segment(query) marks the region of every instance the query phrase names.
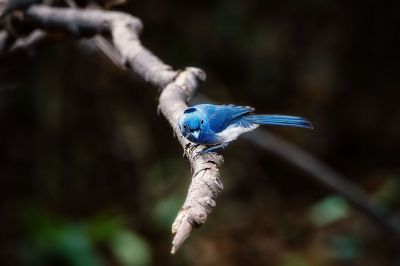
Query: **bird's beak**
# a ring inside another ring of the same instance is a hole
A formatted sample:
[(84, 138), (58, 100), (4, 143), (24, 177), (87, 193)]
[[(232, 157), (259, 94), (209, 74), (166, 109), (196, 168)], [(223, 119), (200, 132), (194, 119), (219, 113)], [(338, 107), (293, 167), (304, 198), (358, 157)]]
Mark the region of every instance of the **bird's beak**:
[(197, 139), (199, 137), (200, 131), (201, 130), (197, 130), (192, 132), (193, 136)]

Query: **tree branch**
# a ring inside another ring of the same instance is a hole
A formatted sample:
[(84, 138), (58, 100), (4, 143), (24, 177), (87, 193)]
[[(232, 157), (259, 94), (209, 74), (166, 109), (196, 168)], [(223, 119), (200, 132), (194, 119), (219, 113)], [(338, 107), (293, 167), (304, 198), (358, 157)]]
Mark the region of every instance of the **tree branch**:
[(4, 53), (11, 45), (14, 40), (14, 38), (10, 36), (10, 35), (7, 31), (3, 30), (0, 30), (0, 55)]
[(46, 32), (38, 29), (37, 29), (33, 31), (26, 37), (21, 37), (15, 40), (15, 41), (9, 49), (9, 52), (14, 52), (22, 50), (28, 51), (33, 51), (34, 48), (42, 42), (48, 37)]
[(186, 102), (190, 100), (197, 91), (199, 81), (206, 79), (203, 71), (197, 68), (187, 68), (182, 71), (173, 71), (170, 66), (165, 64), (148, 50), (141, 45), (138, 35), (142, 28), (140, 20), (124, 13), (95, 10), (85, 10), (51, 7), (36, 5), (30, 7), (25, 11), (26, 23), (31, 23), (40, 29), (49, 30), (60, 30), (68, 32), (76, 37), (91, 36), (100, 33), (110, 33), (115, 47), (119, 52), (124, 63), (147, 81), (162, 89), (159, 101), (159, 109), (169, 122), (185, 153), (190, 162), (193, 175), (186, 199), (172, 227), (172, 231), (175, 235), (172, 245), (171, 253), (175, 253), (192, 231), (206, 222), (207, 216), (216, 205), (215, 201), (218, 194), (223, 188), (219, 179), (220, 175), (219, 169), (223, 161), (223, 157), (214, 153), (197, 156), (196, 154), (206, 147), (192, 144), (182, 136), (177, 126), (177, 122), (179, 117), (187, 107)]
[(222, 157), (214, 153), (210, 153), (199, 156), (195, 155), (200, 151), (206, 147), (198, 145), (193, 145), (181, 135), (177, 125), (178, 118), (187, 107), (185, 103), (195, 92), (197, 79), (204, 79), (205, 75), (201, 70), (193, 68), (188, 68), (186, 72), (182, 72), (175, 81), (167, 86), (161, 94), (159, 107), (163, 114), (168, 119), (182, 146), (185, 147), (185, 153), (191, 164), (193, 176), (186, 200), (172, 226), (172, 232), (176, 234), (173, 243), (173, 247), (170, 253), (175, 253), (194, 228), (201, 226), (206, 220), (208, 215), (216, 204), (215, 200), (218, 194), (223, 188), (220, 178), (219, 168), (223, 161)]
[(36, 3), (42, 2), (42, 0), (0, 0), (0, 18), (15, 10), (24, 9), (33, 4)]

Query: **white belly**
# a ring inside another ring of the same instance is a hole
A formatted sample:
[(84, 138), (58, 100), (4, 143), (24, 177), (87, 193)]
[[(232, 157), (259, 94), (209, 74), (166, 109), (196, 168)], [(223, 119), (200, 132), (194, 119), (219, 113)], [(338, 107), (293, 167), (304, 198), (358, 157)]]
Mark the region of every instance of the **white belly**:
[(250, 127), (241, 127), (237, 125), (233, 125), (229, 126), (224, 130), (221, 132), (216, 134), (221, 140), (221, 142), (230, 142), (236, 139), (237, 139), (238, 136), (246, 132), (252, 131), (253, 130), (259, 126), (259, 125), (254, 124)]

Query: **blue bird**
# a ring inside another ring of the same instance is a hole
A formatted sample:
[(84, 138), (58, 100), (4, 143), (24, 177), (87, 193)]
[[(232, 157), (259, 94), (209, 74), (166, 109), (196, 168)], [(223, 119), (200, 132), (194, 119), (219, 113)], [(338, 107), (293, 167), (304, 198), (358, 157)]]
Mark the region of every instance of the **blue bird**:
[(200, 152), (202, 154), (213, 151), (220, 148), (224, 148), (232, 141), (242, 134), (256, 129), (260, 125), (265, 125), (288, 126), (307, 128), (313, 128), (310, 122), (302, 117), (282, 115), (259, 115), (253, 114), (254, 108), (245, 106), (227, 105), (201, 104), (187, 108), (180, 117), (178, 121), (178, 126), (183, 136), (190, 141), (199, 144), (212, 146)]

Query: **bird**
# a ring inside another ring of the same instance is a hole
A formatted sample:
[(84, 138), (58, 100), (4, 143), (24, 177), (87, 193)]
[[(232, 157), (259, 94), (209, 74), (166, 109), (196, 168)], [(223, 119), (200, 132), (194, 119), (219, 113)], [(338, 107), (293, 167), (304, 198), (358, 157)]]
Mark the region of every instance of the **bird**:
[(240, 106), (231, 104), (227, 105), (203, 104), (198, 104), (184, 110), (178, 120), (178, 127), (184, 137), (192, 143), (209, 146), (198, 153), (201, 154), (209, 153), (218, 149), (227, 147), (229, 143), (237, 139), (242, 134), (256, 129), (261, 125), (288, 126), (313, 129), (312, 123), (302, 117), (296, 116), (272, 114), (254, 114), (255, 109), (248, 106)]

